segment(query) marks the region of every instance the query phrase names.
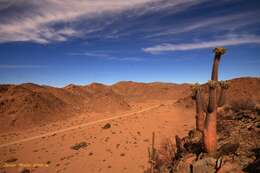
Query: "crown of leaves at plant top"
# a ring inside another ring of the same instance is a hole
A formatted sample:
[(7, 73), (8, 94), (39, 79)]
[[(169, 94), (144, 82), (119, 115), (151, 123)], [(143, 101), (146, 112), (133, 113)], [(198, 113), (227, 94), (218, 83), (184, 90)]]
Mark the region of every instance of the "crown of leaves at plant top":
[(226, 89), (228, 89), (230, 85), (231, 84), (227, 81), (220, 81), (219, 83), (221, 88)]
[(209, 80), (208, 82), (208, 86), (211, 88), (216, 88), (218, 86), (218, 82), (217, 81)]
[(192, 98), (194, 98), (195, 100), (197, 92), (202, 90), (201, 89), (201, 88), (199, 83), (196, 83), (191, 86), (192, 95), (191, 93)]
[(215, 53), (219, 55), (222, 55), (226, 53), (226, 49), (222, 47), (216, 47), (218, 48), (214, 48), (213, 51)]

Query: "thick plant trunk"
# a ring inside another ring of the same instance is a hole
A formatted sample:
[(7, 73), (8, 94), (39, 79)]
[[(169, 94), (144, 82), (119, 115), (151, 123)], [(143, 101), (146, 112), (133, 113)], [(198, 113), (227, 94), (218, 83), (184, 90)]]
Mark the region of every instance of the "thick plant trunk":
[(218, 102), (218, 106), (220, 107), (224, 105), (226, 100), (226, 89), (222, 88), (221, 87), (220, 94)]
[(201, 112), (197, 114), (196, 117), (196, 130), (198, 130), (202, 132), (203, 132), (205, 121), (204, 123), (205, 119), (204, 121), (205, 117), (203, 112)]
[(204, 135), (203, 139), (205, 151), (211, 154), (215, 154), (217, 150), (217, 136), (216, 125), (217, 121), (216, 121), (217, 116), (217, 112), (215, 111), (211, 112), (213, 113), (207, 113), (205, 124), (205, 127), (203, 135)]
[(217, 120), (216, 122), (217, 116), (217, 97), (216, 87), (214, 87), (210, 86), (209, 91), (209, 102), (208, 111), (206, 115), (206, 118), (204, 127), (204, 138), (203, 136), (205, 151), (212, 154), (213, 154), (216, 152), (217, 148), (217, 137), (216, 126)]
[(205, 121), (204, 123), (205, 116), (204, 118), (204, 104), (203, 99), (201, 95), (201, 91), (199, 90), (198, 89), (196, 96), (196, 115), (197, 113), (196, 118), (196, 129), (202, 132), (203, 132), (204, 126)]
[(208, 108), (208, 112), (210, 113), (214, 111), (214, 109), (216, 109), (217, 104), (217, 100), (216, 96), (217, 96), (216, 88), (213, 88), (211, 85), (209, 88), (209, 99)]
[(204, 135), (203, 139), (205, 151), (211, 154), (212, 154), (216, 153), (217, 149), (217, 133), (216, 129), (217, 117), (217, 95), (218, 75), (218, 67), (220, 62), (221, 56), (221, 55), (225, 52), (220, 50), (225, 50), (216, 48), (214, 51), (215, 51), (215, 55), (213, 65), (211, 80), (208, 84), (209, 86), (209, 97), (208, 110), (206, 116), (205, 124)]
[(218, 81), (218, 68), (220, 61), (221, 55), (217, 54), (216, 53), (214, 60), (214, 62), (212, 72), (211, 80), (214, 81)]

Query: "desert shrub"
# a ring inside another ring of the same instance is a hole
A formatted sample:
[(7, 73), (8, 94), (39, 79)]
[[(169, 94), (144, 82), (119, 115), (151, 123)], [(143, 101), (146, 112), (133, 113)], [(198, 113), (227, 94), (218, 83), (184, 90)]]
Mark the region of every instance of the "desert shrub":
[(165, 163), (171, 164), (174, 160), (174, 157), (176, 152), (176, 148), (174, 143), (176, 143), (171, 139), (167, 138), (163, 140), (161, 144), (158, 152), (159, 152), (160, 159)]
[(168, 138), (167, 138), (163, 140), (158, 148), (159, 149), (155, 149), (155, 156), (153, 159), (153, 170), (150, 168), (149, 168), (143, 172), (145, 173), (167, 173), (172, 171), (175, 161), (176, 148), (174, 143), (175, 143), (174, 141)]
[(230, 103), (231, 107), (234, 111), (247, 110), (254, 110), (256, 105), (256, 103), (252, 100), (247, 99), (245, 100), (239, 100), (233, 101)]

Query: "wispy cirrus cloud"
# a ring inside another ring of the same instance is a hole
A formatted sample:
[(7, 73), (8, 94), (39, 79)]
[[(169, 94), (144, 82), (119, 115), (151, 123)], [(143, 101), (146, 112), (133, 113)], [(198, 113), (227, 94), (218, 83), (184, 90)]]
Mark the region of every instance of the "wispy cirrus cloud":
[(136, 57), (110, 57), (110, 60), (112, 60), (124, 62), (138, 62), (145, 61), (145, 59), (144, 58)]
[(39, 1), (29, 0), (4, 0), (0, 2), (0, 43), (19, 41), (28, 42), (34, 42), (44, 44), (55, 42), (63, 42), (73, 38), (88, 39), (88, 38), (117, 39), (124, 37), (139, 35), (135, 38), (160, 38), (164, 36), (174, 35), (204, 30), (205, 33), (222, 30), (232, 30), (243, 27), (260, 22), (256, 19), (260, 17), (259, 12), (252, 11), (225, 13), (219, 13), (212, 15), (195, 15), (191, 17), (184, 16), (180, 17), (177, 15), (183, 12), (187, 14), (192, 7), (202, 8), (209, 8), (212, 6), (232, 2), (228, 0), (222, 0), (218, 2), (207, 3), (211, 0), (133, 0), (129, 1), (115, 0), (73, 0), (43, 0)]
[(178, 0), (174, 1), (168, 0), (133, 0), (129, 1), (115, 0), (84, 0), (86, 1), (78, 0), (65, 0), (61, 1), (57, 0), (43, 0), (39, 1), (29, 0), (18, 0), (20, 1), (12, 0), (5, 0), (0, 2), (0, 43), (16, 41), (27, 41), (40, 43), (44, 44), (56, 41), (65, 41), (70, 38), (77, 37), (81, 37), (87, 34), (102, 30), (106, 26), (108, 21), (103, 21), (98, 24), (91, 24), (91, 26), (81, 27), (82, 23), (79, 21), (92, 20), (95, 18), (100, 18), (105, 17), (109, 14), (118, 14), (127, 10), (133, 9), (135, 13), (129, 12), (129, 16), (136, 16), (151, 12), (155, 12), (167, 8), (172, 8), (171, 10), (181, 11), (193, 5), (198, 4), (208, 0), (202, 0), (198, 1), (194, 0)]
[(164, 36), (174, 35), (177, 34), (190, 32), (199, 30), (201, 33), (201, 30), (205, 29), (210, 30), (210, 29), (215, 31), (218, 30), (229, 30), (231, 31), (236, 29), (239, 28), (253, 24), (260, 23), (258, 19), (260, 17), (260, 13), (257, 11), (249, 11), (251, 12), (240, 13), (230, 14), (223, 16), (207, 17), (197, 18), (193, 18), (190, 20), (184, 21), (180, 24), (174, 27), (167, 28), (160, 32), (153, 34), (147, 36), (147, 38), (159, 37)]
[[(21, 41), (30, 41), (40, 43), (48, 43), (52, 41), (66, 41), (67, 38), (74, 37), (81, 35), (82, 31), (74, 27), (71, 22), (73, 22), (82, 18), (90, 18), (96, 15), (100, 15), (107, 12), (115, 12), (139, 5), (147, 2), (150, 0), (144, 0), (122, 1), (114, 0), (110, 1), (102, 0), (98, 0), (94, 1), (90, 0), (85, 1), (77, 0), (73, 1), (67, 0), (62, 1), (52, 0), (32, 1), (34, 0), (24, 0), (18, 1), (12, 0), (1, 4), (0, 10), (0, 14), (4, 14), (0, 18), (0, 42)], [(56, 27), (55, 28), (55, 24), (63, 24), (66, 26)], [(89, 28), (86, 32), (89, 32), (93, 30), (93, 28)], [(15, 12), (17, 8), (20, 11)], [(31, 7), (29, 10), (27, 6)], [(8, 8), (8, 11), (4, 10)]]
[(211, 48), (221, 46), (231, 46), (245, 44), (260, 44), (260, 37), (258, 36), (243, 36), (245, 37), (236, 38), (232, 38), (220, 40), (207, 41), (191, 43), (177, 44), (167, 44), (167, 43), (154, 46), (145, 48), (143, 48), (144, 53), (145, 52), (154, 54), (155, 53), (167, 52), (182, 51), (190, 50), (199, 49)]
[(45, 68), (49, 66), (39, 65), (16, 65), (2, 64), (4, 65), (0, 65), (0, 69), (21, 69), (36, 68)]
[(91, 52), (75, 53), (69, 53), (69, 55), (74, 56), (84, 56), (94, 58), (92, 57), (97, 58), (108, 60), (115, 61), (120, 61), (122, 62), (127, 61), (131, 62), (129, 61), (135, 62), (144, 61), (144, 59), (139, 57), (124, 57), (112, 55), (108, 53), (105, 53), (101, 51), (96, 51), (98, 52)]
[(76, 56), (81, 56), (96, 57), (110, 57), (110, 55), (108, 54), (103, 53), (91, 52), (84, 52), (82, 53), (69, 53), (69, 55)]

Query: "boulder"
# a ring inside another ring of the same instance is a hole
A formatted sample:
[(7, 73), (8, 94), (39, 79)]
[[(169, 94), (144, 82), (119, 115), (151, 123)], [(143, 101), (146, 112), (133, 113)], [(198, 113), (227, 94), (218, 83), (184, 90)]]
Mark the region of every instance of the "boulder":
[(211, 157), (207, 157), (205, 158), (204, 158), (193, 163), (192, 166), (193, 172), (191, 173), (214, 173), (216, 172), (215, 168), (216, 164), (216, 159), (215, 159)]
[(111, 128), (111, 124), (109, 123), (105, 124), (102, 128), (104, 129), (108, 129)]
[(190, 142), (193, 143), (200, 143), (202, 141), (203, 133), (200, 131), (196, 130), (192, 130), (189, 132)]
[(224, 162), (220, 168), (217, 172), (218, 173), (244, 173), (241, 169), (238, 163), (230, 161), (226, 161), (228, 162)]
[(71, 149), (78, 150), (82, 148), (83, 148), (87, 147), (87, 143), (85, 142), (79, 142), (81, 143), (77, 143), (72, 146), (71, 145)]
[(197, 158), (195, 154), (190, 154), (192, 153), (185, 155), (180, 161), (177, 166), (176, 169), (177, 170), (173, 172), (180, 173), (192, 173), (192, 164), (196, 159)]
[(219, 151), (220, 155), (226, 155), (235, 154), (236, 152), (239, 147), (239, 143), (227, 143), (223, 145), (219, 148)]

